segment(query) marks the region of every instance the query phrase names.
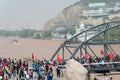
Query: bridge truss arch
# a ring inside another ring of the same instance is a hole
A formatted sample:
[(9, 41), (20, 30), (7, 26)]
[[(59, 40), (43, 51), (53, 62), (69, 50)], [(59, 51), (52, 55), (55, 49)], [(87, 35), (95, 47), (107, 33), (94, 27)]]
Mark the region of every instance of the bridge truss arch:
[[(104, 53), (103, 58), (104, 56), (104, 61), (108, 62), (107, 61), (106, 56), (107, 58), (108, 54), (108, 53), (112, 53), (115, 56), (119, 55), (118, 54), (112, 47), (112, 45), (116, 45), (120, 44), (120, 39), (116, 38), (116, 37), (113, 39), (112, 40), (110, 36), (112, 35), (111, 32), (113, 32), (118, 29), (120, 29), (120, 21), (116, 21), (118, 22), (109, 22), (98, 25), (85, 30), (75, 35), (69, 39), (65, 40), (58, 48), (51, 58), (50, 60), (52, 60), (56, 59), (56, 56), (59, 52), (59, 54), (62, 58), (64, 60), (71, 59), (77, 57), (77, 56), (81, 58), (84, 54), (88, 54), (90, 57), (94, 58), (98, 58), (100, 54), (101, 53), (96, 53), (96, 51), (97, 47), (98, 47), (103, 50)], [(113, 36), (115, 35), (119, 37), (120, 35), (118, 34), (114, 34)], [(94, 46), (94, 48), (91, 48), (91, 46)]]

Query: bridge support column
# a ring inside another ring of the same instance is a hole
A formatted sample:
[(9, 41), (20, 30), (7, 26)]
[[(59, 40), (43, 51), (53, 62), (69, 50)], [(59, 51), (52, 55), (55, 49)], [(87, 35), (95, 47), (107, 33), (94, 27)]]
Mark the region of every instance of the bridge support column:
[(62, 49), (62, 58), (64, 61), (64, 46)]
[[(108, 33), (109, 32), (105, 31), (103, 36), (104, 40), (104, 61), (107, 62), (108, 58), (108, 49), (107, 45), (108, 37)], [(107, 29), (108, 23), (106, 23), (105, 29)]]

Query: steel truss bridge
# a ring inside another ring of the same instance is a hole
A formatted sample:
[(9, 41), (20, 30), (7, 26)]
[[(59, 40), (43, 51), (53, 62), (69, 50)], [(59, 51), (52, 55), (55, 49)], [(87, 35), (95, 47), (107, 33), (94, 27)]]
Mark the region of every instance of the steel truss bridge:
[[(50, 60), (52, 60), (56, 59), (56, 57), (58, 53), (61, 54), (63, 60), (66, 60), (71, 59), (76, 57), (76, 55), (79, 55), (80, 59), (82, 57), (84, 53), (88, 54), (89, 56), (93, 58), (97, 58), (99, 57), (96, 53), (91, 47), (91, 46), (95, 45), (93, 46), (97, 46), (99, 45), (103, 47), (104, 56), (103, 57), (105, 62), (107, 62), (107, 60), (108, 52), (112, 53), (115, 57), (116, 56), (118, 55), (112, 47), (111, 45), (116, 45), (120, 44), (120, 40), (111, 40), (109, 39), (109, 35), (110, 31), (114, 30), (113, 31), (115, 30), (113, 29), (120, 29), (120, 21), (116, 21), (118, 22), (109, 22), (98, 25), (87, 29), (75, 35), (69, 39), (65, 40), (58, 48), (51, 58)], [(71, 55), (66, 57), (68, 58), (65, 57), (66, 54), (69, 55), (67, 54)], [(113, 69), (115, 68), (111, 68), (109, 70)], [(100, 68), (96, 69), (99, 70), (99, 69)], [(119, 36), (120, 36), (120, 35), (116, 35)], [(119, 68), (120, 71), (120, 66)], [(118, 64), (120, 65), (120, 63)], [(108, 69), (107, 67), (106, 69)]]

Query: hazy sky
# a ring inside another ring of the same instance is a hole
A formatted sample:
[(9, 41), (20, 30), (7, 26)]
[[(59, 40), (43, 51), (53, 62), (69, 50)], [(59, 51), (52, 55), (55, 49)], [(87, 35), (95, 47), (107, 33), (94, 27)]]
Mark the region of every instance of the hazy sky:
[(44, 24), (49, 20), (52, 18), (53, 18), (59, 14), (62, 10), (68, 6), (73, 4), (78, 1), (80, 0), (0, 0), (0, 29), (11, 29), (11, 30), (15, 29), (19, 29), (20, 26), (24, 27), (26, 26), (28, 28), (32, 28), (33, 25), (34, 27), (35, 28), (42, 29)]

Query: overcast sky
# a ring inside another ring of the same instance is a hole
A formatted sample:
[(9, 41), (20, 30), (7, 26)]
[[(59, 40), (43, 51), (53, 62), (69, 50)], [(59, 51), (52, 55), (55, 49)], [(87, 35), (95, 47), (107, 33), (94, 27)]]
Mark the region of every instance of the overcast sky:
[(65, 8), (70, 5), (72, 5), (76, 2), (80, 0), (0, 0), (0, 29), (19, 29), (20, 26), (26, 27), (25, 26), (28, 28), (32, 28), (33, 25), (35, 29), (36, 28), (42, 29), (44, 24), (49, 20), (52, 18), (54, 18), (58, 14)]

